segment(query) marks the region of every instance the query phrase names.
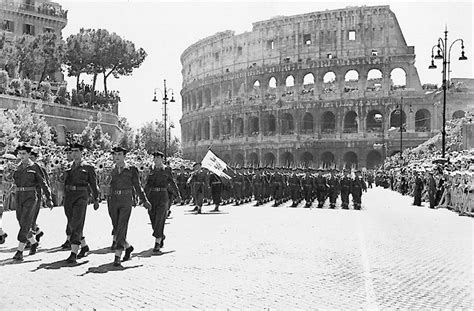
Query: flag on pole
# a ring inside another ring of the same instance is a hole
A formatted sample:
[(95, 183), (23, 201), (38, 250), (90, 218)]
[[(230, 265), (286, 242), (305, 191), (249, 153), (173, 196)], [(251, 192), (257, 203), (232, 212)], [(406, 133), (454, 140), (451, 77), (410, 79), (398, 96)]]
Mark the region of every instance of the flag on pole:
[(203, 159), (201, 163), (202, 167), (209, 169), (212, 172), (218, 175), (219, 176), (229, 179), (231, 179), (231, 177), (225, 173), (224, 174), (224, 170), (228, 168), (227, 164), (213, 153), (210, 149), (208, 151)]

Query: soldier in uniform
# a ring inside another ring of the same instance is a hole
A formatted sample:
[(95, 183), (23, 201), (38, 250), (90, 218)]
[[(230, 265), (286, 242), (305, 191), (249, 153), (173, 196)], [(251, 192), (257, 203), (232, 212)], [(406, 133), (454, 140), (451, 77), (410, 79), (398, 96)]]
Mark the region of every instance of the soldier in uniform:
[(423, 191), (424, 185), (423, 181), (420, 177), (418, 171), (414, 171), (414, 194), (413, 192), (414, 197), (414, 201), (413, 205), (417, 206), (421, 206), (422, 193)]
[(28, 240), (31, 244), (30, 255), (36, 254), (38, 244), (30, 229), (32, 225), (38, 197), (37, 192), (38, 185), (43, 190), (47, 200), (46, 204), (49, 208), (53, 208), (50, 189), (38, 165), (31, 161), (30, 154), (32, 149), (30, 146), (22, 145), (17, 148), (17, 156), (20, 158), (21, 162), (13, 176), (16, 187), (16, 214), (20, 227), (18, 237), (19, 245), (13, 259), (19, 261), (23, 261), (23, 252)]
[(340, 191), (340, 183), (339, 179), (336, 175), (337, 171), (336, 169), (332, 169), (330, 172), (330, 176), (327, 181), (328, 187), (328, 193), (330, 205), (330, 208), (334, 209), (336, 205), (336, 201)]
[(255, 173), (252, 178), (252, 182), (253, 190), (256, 202), (255, 206), (259, 206), (259, 205), (263, 204), (263, 182), (264, 177), (262, 175), (262, 169), (258, 167), (255, 171)]
[(126, 149), (122, 147), (113, 147), (112, 152), (115, 166), (112, 172), (111, 181), (110, 185), (111, 189), (110, 195), (108, 199), (108, 210), (112, 221), (114, 237), (116, 242), (114, 262), (114, 266), (121, 266), (121, 256), (124, 249), (126, 251), (122, 261), (130, 260), (134, 248), (126, 241), (129, 221), (133, 204), (134, 204), (133, 194), (136, 193), (147, 209), (151, 209), (151, 205), (146, 196), (139, 182), (139, 174), (138, 169), (134, 166), (127, 165), (125, 162)]
[(306, 203), (305, 202), (305, 207), (307, 208), (311, 207), (311, 205), (313, 201), (313, 191), (315, 187), (314, 181), (310, 169), (306, 169), (305, 175), (303, 178), (302, 182), (303, 192), (303, 196)]
[(201, 164), (196, 162), (193, 166), (194, 171), (188, 179), (187, 183), (192, 185), (193, 196), (194, 204), (196, 205), (193, 211), (198, 212), (196, 213), (201, 214), (202, 210), (203, 201), (204, 193), (204, 188), (206, 185), (207, 181), (206, 177), (206, 173), (201, 169)]
[(82, 157), (84, 146), (78, 143), (75, 143), (70, 146), (73, 160), (72, 166), (65, 172), (65, 183), (64, 208), (68, 222), (67, 230), (70, 234), (71, 253), (66, 261), (69, 263), (76, 263), (76, 259), (85, 257), (90, 250), (83, 235), (83, 231), (89, 198), (91, 193), (94, 203), (94, 209), (97, 210), (99, 206), (98, 195), (97, 178), (95, 170), (93, 166), (82, 161)]
[(315, 179), (316, 194), (318, 202), (318, 208), (322, 208), (324, 205), (327, 195), (327, 191), (328, 187), (326, 177), (323, 176), (323, 169), (318, 169), (318, 174)]
[(234, 176), (233, 181), (233, 187), (235, 200), (235, 204), (234, 205), (238, 206), (244, 202), (243, 194), (244, 186), (244, 176), (241, 168), (236, 169), (236, 176)]
[(187, 179), (189, 178), (189, 174), (186, 172), (185, 167), (184, 165), (181, 165), (180, 170), (176, 177), (177, 184), (181, 198), (181, 205), (183, 205), (189, 203), (190, 198), (189, 197), (189, 188), (187, 184)]
[(165, 235), (164, 234), (164, 227), (169, 205), (169, 192), (174, 193), (179, 199), (180, 197), (178, 188), (168, 167), (163, 164), (164, 156), (162, 152), (157, 151), (153, 153), (154, 165), (153, 169), (148, 177), (144, 190), (147, 198), (148, 198), (152, 206), (148, 210), (149, 215), (153, 230), (153, 237), (155, 237), (155, 242), (153, 252), (160, 252), (164, 244)]
[(351, 185), (351, 193), (353, 201), (354, 207), (354, 209), (359, 210), (361, 209), (361, 201), (362, 193), (363, 191), (367, 191), (367, 188), (365, 183), (361, 176), (361, 172), (360, 171), (356, 171), (356, 175), (354, 179), (352, 180)]
[[(66, 228), (66, 234), (67, 238), (66, 240), (61, 246), (62, 249), (71, 249), (71, 245), (70, 241), (71, 235), (71, 230), (69, 225), (69, 221), (67, 221)], [(70, 146), (67, 146), (65, 150), (66, 156), (66, 161), (70, 164), (73, 160), (72, 151)], [(58, 189), (58, 200), (59, 204), (63, 203), (64, 201), (64, 189)], [(67, 216), (65, 213), (66, 218), (67, 220)], [(66, 210), (63, 211), (66, 213)]]
[(219, 208), (221, 201), (221, 197), (223, 189), (223, 184), (220, 177), (216, 174), (211, 172), (209, 176), (209, 181), (211, 194), (213, 202), (215, 206), (213, 212), (219, 212)]
[(342, 209), (348, 209), (349, 207), (349, 196), (351, 192), (352, 179), (350, 175), (350, 171), (345, 169), (343, 178), (340, 180), (341, 200), (341, 205)]
[(290, 195), (292, 200), (292, 204), (291, 207), (295, 207), (299, 204), (299, 200), (301, 193), (301, 188), (302, 186), (300, 178), (297, 174), (296, 169), (295, 170), (294, 168), (292, 173), (289, 177), (288, 181), (290, 189)]

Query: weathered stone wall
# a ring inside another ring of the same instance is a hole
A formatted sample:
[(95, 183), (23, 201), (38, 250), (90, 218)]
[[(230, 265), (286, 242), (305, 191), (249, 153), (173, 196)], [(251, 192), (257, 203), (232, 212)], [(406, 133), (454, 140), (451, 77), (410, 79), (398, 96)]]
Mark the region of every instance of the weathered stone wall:
[(42, 101), (5, 95), (0, 95), (0, 110), (11, 109), (16, 109), (18, 105), (25, 104), (31, 107), (32, 111), (41, 115), (42, 115), (50, 126), (55, 128), (58, 134), (58, 139), (60, 143), (64, 143), (65, 131), (71, 131), (74, 133), (82, 133), (90, 118), (97, 124), (98, 117), (100, 112), (101, 121), (98, 123), (101, 125), (104, 132), (108, 133), (114, 142), (118, 141), (121, 131), (118, 126), (118, 117), (116, 114), (108, 112), (101, 112), (93, 110), (50, 103), (46, 103)]
[[(439, 127), (439, 108), (425, 98), (414, 63), (414, 47), (407, 46), (395, 16), (388, 6), (368, 7), (364, 6), (285, 17), (279, 17), (253, 24), (253, 31), (237, 35), (230, 31), (222, 32), (199, 41), (185, 50), (181, 56), (183, 80), (181, 128), (184, 156), (199, 161), (209, 146), (229, 162), (237, 164), (284, 165), (297, 162), (318, 165), (333, 163), (340, 166), (350, 164), (362, 166), (373, 166), (380, 163), (385, 156), (400, 150), (398, 127), (400, 123), (400, 103), (402, 103), (404, 129), (402, 147), (414, 146), (432, 136)], [(392, 78), (393, 70), (401, 71), (405, 77), (403, 84), (397, 85)]]
[(463, 140), (463, 148), (466, 149), (473, 149), (474, 147), (474, 124), (470, 123), (472, 124), (466, 124), (464, 125), (462, 130)]

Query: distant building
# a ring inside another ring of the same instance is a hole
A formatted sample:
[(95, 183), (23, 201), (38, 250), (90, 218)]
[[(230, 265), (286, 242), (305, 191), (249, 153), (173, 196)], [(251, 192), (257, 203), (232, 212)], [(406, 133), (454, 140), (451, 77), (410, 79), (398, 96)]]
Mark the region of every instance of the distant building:
[[(186, 158), (200, 161), (209, 147), (227, 162), (236, 165), (251, 165), (335, 167), (377, 167), (385, 157), (417, 145), (436, 134), (441, 126), (442, 105), (436, 104), (439, 99), (438, 92), (432, 85), (429, 90), (423, 89), (415, 65), (415, 47), (407, 45), (395, 15), (388, 6), (361, 6), (289, 16), (282, 16), (254, 23), (252, 31), (237, 35), (232, 31), (224, 31), (201, 40), (188, 47), (181, 55), (183, 81), (181, 126), (183, 153)], [(449, 111), (472, 109), (472, 95), (465, 94), (465, 99), (471, 102), (451, 105)]]

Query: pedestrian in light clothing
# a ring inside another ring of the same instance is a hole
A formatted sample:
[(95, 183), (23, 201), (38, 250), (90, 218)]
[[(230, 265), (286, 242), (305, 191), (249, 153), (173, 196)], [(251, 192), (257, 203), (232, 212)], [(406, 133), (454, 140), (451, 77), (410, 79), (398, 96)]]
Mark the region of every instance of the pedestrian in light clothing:
[(38, 199), (37, 190), (39, 186), (42, 189), (47, 200), (46, 204), (49, 208), (53, 208), (50, 189), (46, 182), (42, 172), (38, 165), (31, 161), (30, 156), (32, 147), (24, 145), (17, 147), (17, 156), (22, 160), (13, 175), (15, 186), (16, 184), (16, 214), (20, 227), (17, 239), (19, 243), (18, 247), (13, 259), (19, 261), (23, 261), (23, 254), (27, 241), (31, 242), (30, 255), (35, 254), (38, 246), (37, 240), (30, 230), (35, 214), (35, 209)]
[(149, 175), (144, 189), (145, 193), (151, 204), (151, 208), (148, 209), (150, 219), (153, 230), (153, 237), (155, 237), (155, 243), (153, 252), (159, 252), (164, 245), (164, 241), (165, 237), (164, 232), (164, 227), (168, 210), (170, 197), (169, 196), (169, 191), (170, 191), (181, 200), (178, 188), (173, 177), (170, 169), (163, 164), (164, 154), (160, 152), (153, 152), (154, 166)]
[(112, 151), (115, 166), (112, 172), (111, 181), (110, 185), (111, 189), (110, 196), (108, 200), (108, 204), (109, 214), (112, 221), (114, 236), (116, 240), (115, 256), (114, 261), (114, 266), (121, 266), (121, 257), (124, 250), (126, 251), (122, 261), (130, 260), (134, 248), (126, 240), (131, 210), (134, 203), (133, 196), (135, 192), (148, 210), (152, 207), (145, 195), (139, 181), (139, 174), (138, 169), (134, 166), (127, 165), (125, 162), (126, 149), (122, 147), (114, 147)]

